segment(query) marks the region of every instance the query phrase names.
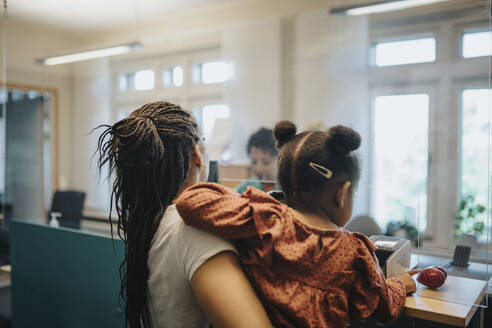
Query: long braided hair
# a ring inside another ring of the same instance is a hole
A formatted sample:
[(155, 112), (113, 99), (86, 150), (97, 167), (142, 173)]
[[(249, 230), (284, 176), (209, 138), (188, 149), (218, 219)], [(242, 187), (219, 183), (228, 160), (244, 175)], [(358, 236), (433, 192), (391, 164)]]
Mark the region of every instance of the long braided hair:
[(147, 282), (149, 275), (147, 262), (151, 241), (167, 208), (180, 192), (188, 176), (190, 153), (199, 140), (200, 136), (197, 125), (188, 112), (173, 104), (165, 102), (153, 102), (140, 107), (129, 116), (112, 125), (103, 125), (98, 128), (105, 128), (98, 141), (99, 171), (106, 165), (110, 166), (108, 176), (113, 178), (110, 213), (115, 209), (118, 217), (117, 231), (125, 246), (125, 256), (120, 268), (121, 286), (120, 297), (125, 298), (126, 325), (132, 327), (150, 327), (150, 315), (147, 300)]

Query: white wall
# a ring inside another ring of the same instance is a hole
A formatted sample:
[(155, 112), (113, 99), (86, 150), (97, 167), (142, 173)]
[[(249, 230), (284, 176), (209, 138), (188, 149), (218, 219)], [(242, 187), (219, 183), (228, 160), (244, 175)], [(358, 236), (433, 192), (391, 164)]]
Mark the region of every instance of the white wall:
[(97, 141), (102, 130), (97, 130), (91, 133), (92, 129), (102, 124), (111, 124), (111, 72), (108, 58), (94, 60), (74, 64), (73, 89), (72, 105), (74, 112), (73, 118), (74, 122), (73, 129), (73, 170), (72, 183), (78, 189), (86, 191), (87, 195), (85, 207), (89, 209), (102, 209), (109, 208), (109, 190), (103, 174), (100, 182), (98, 178), (97, 162), (98, 156), (93, 156), (97, 146)]
[(234, 79), (226, 84), (224, 92), (224, 101), (231, 109), (232, 124), (231, 157), (237, 160), (247, 160), (246, 144), (250, 134), (262, 126), (271, 127), (281, 118), (280, 106), (281, 92), (281, 23), (279, 18), (247, 23), (236, 26), (223, 32), (222, 43), (222, 52), (225, 59), (231, 61), (234, 65)]
[(95, 44), (113, 43), (117, 40), (131, 40), (136, 38), (140, 40), (146, 45), (161, 43), (178, 43), (180, 39), (222, 31), (235, 24), (247, 24), (254, 21), (276, 17), (289, 17), (302, 12), (307, 12), (315, 10), (322, 10), (326, 12), (331, 5), (348, 5), (352, 3), (362, 3), (359, 0), (251, 0), (249, 1), (235, 1), (211, 3), (202, 6), (198, 5), (185, 10), (172, 12), (164, 15), (150, 18), (140, 17), (136, 14), (137, 23), (125, 24), (102, 32), (86, 33), (81, 45), (93, 46)]
[(370, 123), (367, 74), (368, 25), (366, 17), (330, 16), (324, 11), (317, 11), (300, 15), (295, 21), (295, 54), (294, 58), (295, 74), (294, 99), (295, 97), (294, 119), (299, 129), (314, 125), (318, 122), (328, 127), (339, 124), (350, 126), (360, 133), (363, 141), (359, 152), (363, 165), (362, 177), (360, 182), (359, 193), (354, 206), (355, 215), (362, 213), (367, 214), (369, 203), (368, 195), (369, 139)]

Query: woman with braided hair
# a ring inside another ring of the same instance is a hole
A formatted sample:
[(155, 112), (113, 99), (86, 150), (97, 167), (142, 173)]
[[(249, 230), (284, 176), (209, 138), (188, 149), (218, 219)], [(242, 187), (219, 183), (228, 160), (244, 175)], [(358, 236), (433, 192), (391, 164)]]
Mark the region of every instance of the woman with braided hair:
[[(272, 327), (265, 312), (244, 274), (236, 257), (236, 250), (231, 244), (217, 237), (184, 225), (174, 205), (174, 200), (185, 188), (207, 179), (207, 157), (205, 147), (197, 125), (188, 112), (173, 104), (165, 102), (153, 102), (140, 107), (128, 117), (112, 125), (100, 126), (105, 129), (99, 138), (98, 146), (100, 171), (105, 165), (109, 165), (109, 177), (113, 178), (110, 211), (115, 210), (118, 217), (118, 233), (125, 245), (125, 258), (120, 268), (121, 282), (121, 295), (125, 300), (126, 325), (132, 327), (208, 327), (210, 322), (215, 327)], [(220, 293), (215, 292), (218, 285), (222, 288)]]
[(241, 195), (215, 184), (198, 184), (181, 193), (175, 204), (185, 223), (203, 230), (232, 240), (237, 248), (245, 271), (257, 291), (274, 326), (279, 327), (346, 327), (348, 319), (359, 319), (371, 316), (380, 321), (392, 321), (402, 313), (406, 295), (415, 291), (416, 287), (411, 275), (419, 271), (404, 273), (396, 277), (385, 279), (374, 252), (376, 247), (363, 235), (342, 229), (352, 214), (353, 195), (358, 183), (360, 174), (359, 163), (355, 150), (359, 148), (361, 139), (358, 133), (348, 127), (336, 126), (326, 131), (307, 131), (297, 134), (294, 123), (286, 121), (277, 124), (274, 133), (279, 150), (278, 167), (278, 180), (285, 194), (286, 204), (255, 188), (249, 186)]

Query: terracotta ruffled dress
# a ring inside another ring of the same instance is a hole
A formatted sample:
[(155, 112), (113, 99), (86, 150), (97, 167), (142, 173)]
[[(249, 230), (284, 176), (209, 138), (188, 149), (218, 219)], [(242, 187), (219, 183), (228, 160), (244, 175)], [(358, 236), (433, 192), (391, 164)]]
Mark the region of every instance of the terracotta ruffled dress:
[(334, 230), (323, 230), (308, 226), (297, 220), (292, 210), (269, 195), (257, 189), (250, 187), (241, 195), (220, 185), (207, 183), (195, 185), (183, 192), (176, 202), (177, 208), (185, 223), (233, 241), (239, 252), (242, 265), (252, 284), (255, 288), (274, 326), (279, 327), (345, 327), (349, 318), (359, 319), (371, 316), (380, 321), (392, 321), (400, 315), (404, 306), (406, 293), (405, 285), (396, 278), (385, 279), (374, 253), (375, 247), (364, 235), (347, 231), (341, 228)]

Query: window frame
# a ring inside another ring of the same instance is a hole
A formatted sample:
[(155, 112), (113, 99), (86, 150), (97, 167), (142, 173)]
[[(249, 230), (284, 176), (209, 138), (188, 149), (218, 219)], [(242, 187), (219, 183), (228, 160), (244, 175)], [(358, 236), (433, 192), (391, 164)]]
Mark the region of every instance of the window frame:
[[(203, 82), (203, 65), (208, 63), (219, 62), (224, 62), (227, 66), (227, 60), (221, 57), (217, 57), (219, 58), (211, 58), (206, 60), (196, 61), (192, 63), (191, 64), (189, 77), (192, 84), (195, 85), (220, 85), (228, 82), (228, 78), (224, 81), (220, 82), (207, 83)], [(196, 83), (192, 81), (192, 77), (193, 71), (195, 65), (200, 65), (200, 82)]]
[[(374, 166), (372, 157), (374, 156), (374, 99), (376, 95), (386, 95), (380, 90), (396, 90), (400, 91), (408, 86), (415, 91), (430, 86), (429, 92), (422, 91), (429, 94), (429, 156), (427, 190), (427, 229), (424, 234), (432, 235), (434, 239), (426, 242), (426, 247), (434, 249), (448, 249), (453, 246), (454, 220), (455, 211), (448, 203), (453, 202), (458, 206), (461, 193), (461, 168), (461, 157), (459, 140), (461, 140), (461, 90), (482, 86), (488, 87), (489, 73), (484, 71), (484, 67), (488, 67), (490, 56), (467, 58), (462, 57), (462, 36), (466, 33), (474, 31), (492, 31), (486, 22), (477, 19), (482, 13), (463, 18), (443, 19), (430, 22), (422, 20), (412, 23), (409, 19), (395, 20), (390, 15), (386, 21), (383, 15), (370, 22), (369, 33), (369, 45), (368, 76), (370, 97), (368, 107), (371, 111), (370, 132), (370, 182), (374, 181)], [(379, 67), (375, 65), (375, 43), (393, 41), (432, 36), (436, 39), (436, 61), (432, 62), (396, 65)], [(373, 196), (368, 198), (370, 213), (373, 214)], [(456, 158), (456, 163), (449, 163), (449, 158)], [(488, 247), (492, 250), (492, 243), (490, 239)], [(488, 245), (477, 245), (482, 248)], [(441, 188), (446, 185), (450, 188)], [(437, 234), (438, 228), (441, 233)]]
[[(218, 102), (222, 102), (224, 92), (223, 87), (223, 83), (209, 84), (193, 84), (191, 80), (191, 69), (193, 64), (197, 62), (204, 62), (213, 61), (217, 59), (222, 59), (220, 47), (215, 44), (208, 47), (187, 51), (156, 55), (151, 57), (134, 57), (121, 59), (116, 57), (111, 59), (110, 63), (112, 79), (112, 116), (115, 121), (118, 117), (118, 113), (121, 108), (135, 108), (151, 101), (162, 100), (170, 101), (179, 105), (184, 109), (191, 112), (193, 104), (200, 103), (208, 104)], [(155, 85), (154, 89), (148, 90), (129, 90), (125, 92), (119, 91), (119, 75), (122, 73), (134, 72), (144, 68), (149, 69), (153, 69), (155, 74)], [(180, 65), (183, 69), (183, 85), (179, 87), (173, 85), (169, 87), (163, 87), (163, 69)]]
[[(375, 180), (375, 98), (382, 96), (413, 95), (414, 94), (427, 94), (429, 98), (428, 136), (428, 152), (427, 175), (426, 189), (427, 195), (427, 202), (426, 206), (427, 216), (427, 226), (424, 234), (432, 234), (435, 230), (435, 225), (431, 223), (428, 219), (431, 213), (432, 208), (431, 203), (431, 185), (429, 182), (433, 180), (432, 159), (432, 154), (435, 148), (435, 144), (434, 135), (431, 136), (432, 118), (435, 113), (436, 89), (436, 85), (432, 83), (423, 83), (418, 85), (412, 84), (391, 84), (375, 86), (370, 89), (369, 96), (370, 103), (369, 148), (369, 185), (372, 190)], [(372, 191), (368, 198), (368, 203), (369, 214), (374, 218), (374, 205), (375, 197)], [(381, 227), (384, 231), (385, 227)]]
[[(135, 92), (139, 92), (152, 90), (156, 88), (156, 81), (157, 79), (155, 70), (150, 67), (144, 66), (142, 67), (137, 68), (139, 69), (128, 71), (130, 70), (119, 72), (118, 74), (117, 89), (119, 93)], [(141, 71), (149, 71), (147, 70), (153, 71), (154, 75), (154, 87), (149, 89), (137, 90), (135, 87), (135, 74)], [(125, 90), (121, 90), (120, 87), (119, 82), (120, 84), (120, 79), (122, 75), (125, 75), (127, 79), (127, 89)], [(133, 84), (133, 88), (131, 89), (128, 88), (129, 80), (129, 76), (132, 75)]]
[[(369, 59), (370, 57), (369, 64), (372, 67), (381, 68), (399, 66), (413, 65), (422, 64), (430, 64), (435, 63), (438, 59), (439, 54), (438, 49), (438, 40), (436, 34), (432, 32), (427, 33), (407, 34), (401, 37), (395, 36), (382, 37), (371, 40), (370, 50)], [(379, 66), (376, 64), (377, 60), (376, 55), (376, 48), (378, 44), (395, 42), (417, 40), (424, 39), (428, 39), (430, 38), (434, 39), (435, 43), (435, 60), (433, 61), (424, 62), (408, 63), (392, 65)]]
[[(208, 96), (210, 97), (205, 97), (196, 99), (192, 99), (189, 103), (189, 107), (188, 109), (193, 115), (193, 110), (200, 108), (200, 111), (202, 111), (204, 106), (218, 104), (223, 104), (225, 99), (221, 96)], [(204, 122), (198, 122), (199, 123), (201, 129), (201, 124)], [(232, 115), (232, 110), (231, 113)]]
[[(462, 123), (461, 119), (463, 116), (463, 91), (477, 89), (487, 89), (492, 90), (489, 84), (489, 78), (477, 78), (475, 79), (468, 79), (457, 81), (454, 84), (453, 96), (454, 96), (457, 102), (456, 110), (460, 119), (457, 132), (458, 136), (458, 168), (457, 172), (458, 176), (457, 193), (457, 203), (462, 199), (462, 188), (461, 184), (462, 176), (462, 152), (461, 154), (462, 146)], [(486, 243), (481, 242), (477, 242), (477, 249), (487, 249)], [(492, 251), (492, 238), (491, 231), (489, 231), (489, 243), (488, 248)], [(488, 217), (488, 223), (492, 228), (492, 217)], [(489, 119), (491, 120), (489, 124), (492, 124), (492, 116)], [(489, 153), (490, 151), (492, 145), (489, 144)], [(489, 184), (489, 191), (492, 187)], [(491, 173), (489, 169), (489, 176)]]
[[(160, 68), (160, 87), (167, 89), (176, 88), (181, 88), (186, 86), (187, 85), (185, 82), (186, 78), (185, 68), (180, 64), (174, 64), (172, 65), (162, 65), (161, 64), (162, 68)], [(183, 71), (183, 81), (181, 85), (179, 86), (175, 85), (174, 82), (173, 70), (178, 67), (181, 67)], [(171, 71), (171, 83), (169, 86), (165, 86), (163, 77), (165, 69), (170, 69)]]
[(481, 26), (476, 26), (474, 27), (462, 28), (459, 37), (459, 54), (460, 58), (466, 60), (478, 58), (485, 58), (491, 56), (489, 55), (482, 56), (468, 57), (464, 57), (463, 53), (464, 49), (464, 38), (465, 34), (471, 34), (476, 33), (487, 32), (492, 33), (492, 31), (489, 27)]

